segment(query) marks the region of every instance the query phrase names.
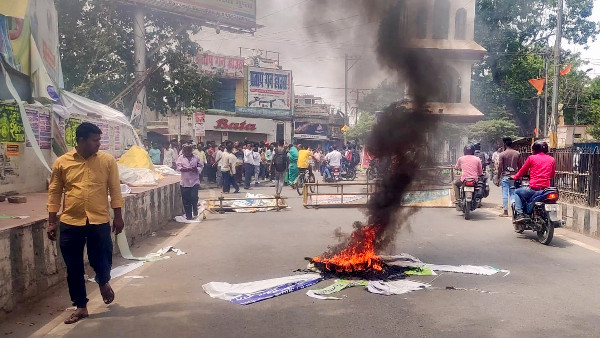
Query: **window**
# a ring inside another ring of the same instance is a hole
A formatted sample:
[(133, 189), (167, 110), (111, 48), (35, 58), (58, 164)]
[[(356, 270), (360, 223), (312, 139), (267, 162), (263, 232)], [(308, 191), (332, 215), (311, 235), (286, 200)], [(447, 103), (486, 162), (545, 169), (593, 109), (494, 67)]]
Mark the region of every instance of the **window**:
[(418, 12), (416, 18), (416, 25), (415, 23), (416, 31), (416, 38), (421, 39), (425, 39), (427, 36), (427, 31), (428, 17), (427, 8), (423, 7)]
[(455, 39), (458, 40), (465, 40), (466, 38), (466, 26), (467, 14), (465, 8), (460, 8), (462, 9), (457, 10), (455, 18)]
[(580, 139), (582, 136), (582, 134), (574, 134), (574, 138), (576, 139)]
[(433, 39), (448, 39), (449, 30), (450, 5), (449, 0), (436, 0), (434, 6), (433, 23), (434, 21), (433, 34)]
[(305, 99), (305, 104), (307, 105), (311, 105), (312, 104), (312, 100), (310, 99)]

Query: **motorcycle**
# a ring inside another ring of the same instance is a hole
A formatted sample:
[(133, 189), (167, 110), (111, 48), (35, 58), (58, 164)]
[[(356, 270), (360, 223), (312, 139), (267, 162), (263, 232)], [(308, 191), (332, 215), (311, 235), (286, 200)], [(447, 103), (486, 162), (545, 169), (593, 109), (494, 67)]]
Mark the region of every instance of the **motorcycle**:
[[(529, 201), (524, 201), (524, 214), (529, 218), (519, 223), (515, 222), (517, 215), (515, 209), (514, 203), (512, 204), (513, 216), (513, 223), (515, 231), (520, 234), (527, 230), (531, 230), (536, 232), (538, 241), (542, 244), (546, 245), (550, 244), (553, 238), (554, 229), (562, 226), (562, 222), (558, 217), (558, 210), (559, 206), (557, 202), (559, 198), (559, 190), (555, 187), (550, 187), (542, 190), (536, 191)], [(511, 180), (511, 184), (514, 183), (516, 189), (523, 186), (528, 186), (528, 180)], [(520, 198), (518, 195), (514, 198)]]
[(322, 170), (322, 175), (325, 182), (330, 183), (336, 183), (340, 181), (341, 181), (341, 175), (340, 168), (336, 167), (332, 168), (330, 168), (328, 163), (323, 163), (324, 167)]
[(357, 167), (350, 165), (349, 161), (343, 160), (340, 172), (340, 176), (345, 180), (349, 181), (353, 181), (355, 180), (357, 175), (356, 168)]
[(457, 211), (462, 211), (465, 220), (469, 220), (471, 216), (471, 212), (481, 207), (481, 200), (489, 196), (489, 184), (487, 176), (484, 174), (476, 180), (465, 180), (461, 186), (459, 199), (456, 204)]

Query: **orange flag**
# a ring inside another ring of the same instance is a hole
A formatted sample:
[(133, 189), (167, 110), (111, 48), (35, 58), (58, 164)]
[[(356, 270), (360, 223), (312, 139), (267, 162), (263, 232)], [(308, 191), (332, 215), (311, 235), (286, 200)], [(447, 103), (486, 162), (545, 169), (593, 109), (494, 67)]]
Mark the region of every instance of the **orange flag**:
[(543, 92), (544, 87), (546, 79), (547, 78), (539, 78), (537, 79), (532, 79), (528, 80), (531, 85), (536, 89), (538, 90), (538, 91), (537, 95), (541, 95)]
[(560, 73), (561, 76), (565, 76), (565, 75), (569, 74), (572, 68), (572, 64), (568, 65), (565, 69), (563, 69)]

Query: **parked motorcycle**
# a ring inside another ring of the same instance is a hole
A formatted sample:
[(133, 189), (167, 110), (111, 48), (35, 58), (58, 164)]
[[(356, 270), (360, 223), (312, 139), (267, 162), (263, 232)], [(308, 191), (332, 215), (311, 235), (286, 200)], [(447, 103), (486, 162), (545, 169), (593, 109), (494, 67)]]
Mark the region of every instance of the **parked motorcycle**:
[[(558, 210), (559, 206), (557, 202), (559, 198), (559, 190), (555, 187), (550, 187), (536, 192), (529, 201), (523, 201), (524, 209), (524, 214), (529, 218), (519, 223), (515, 222), (517, 215), (515, 211), (514, 203), (512, 204), (513, 216), (513, 223), (515, 232), (522, 233), (526, 230), (531, 230), (536, 232), (539, 243), (546, 245), (550, 244), (553, 238), (554, 228), (561, 227), (563, 222), (558, 218)], [(528, 181), (524, 179), (522, 180), (511, 180), (514, 184), (516, 189), (522, 186), (528, 186)], [(514, 198), (520, 198), (518, 195)]]
[(463, 212), (464, 218), (466, 220), (470, 220), (471, 212), (482, 206), (481, 205), (482, 199), (489, 196), (489, 183), (486, 175), (482, 175), (476, 180), (465, 180), (460, 190), (460, 195), (456, 205), (456, 209)]

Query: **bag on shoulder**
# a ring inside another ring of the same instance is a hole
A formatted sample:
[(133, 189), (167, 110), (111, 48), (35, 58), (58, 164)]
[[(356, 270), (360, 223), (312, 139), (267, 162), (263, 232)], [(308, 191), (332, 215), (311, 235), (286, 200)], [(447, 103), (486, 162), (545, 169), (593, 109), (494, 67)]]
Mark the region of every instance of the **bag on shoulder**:
[(278, 172), (282, 172), (286, 170), (286, 154), (287, 153), (283, 152), (276, 151), (273, 157), (273, 165)]

